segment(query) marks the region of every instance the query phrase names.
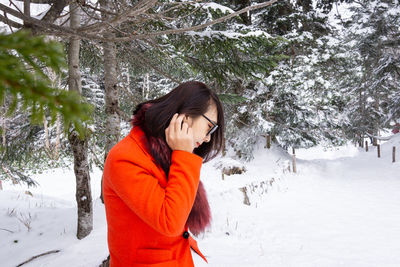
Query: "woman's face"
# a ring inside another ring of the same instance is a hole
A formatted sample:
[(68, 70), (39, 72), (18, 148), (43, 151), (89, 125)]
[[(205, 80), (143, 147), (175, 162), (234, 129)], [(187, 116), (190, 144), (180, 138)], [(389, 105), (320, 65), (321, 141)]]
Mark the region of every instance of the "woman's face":
[(218, 124), (218, 112), (215, 104), (213, 104), (209, 107), (207, 112), (203, 114), (205, 116), (199, 116), (195, 118), (190, 117), (186, 120), (190, 127), (191, 126), (193, 130), (194, 140), (194, 147), (196, 148), (200, 146), (204, 142), (208, 142), (211, 140), (212, 134), (210, 135), (206, 135), (213, 126), (214, 125), (205, 118), (206, 117), (210, 120), (216, 124)]

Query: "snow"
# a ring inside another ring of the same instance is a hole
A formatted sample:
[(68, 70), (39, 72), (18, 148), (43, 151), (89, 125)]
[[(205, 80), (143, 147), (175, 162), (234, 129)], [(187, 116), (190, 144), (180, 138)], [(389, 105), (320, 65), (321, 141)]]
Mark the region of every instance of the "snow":
[(224, 13), (234, 13), (235, 11), (225, 6), (218, 4), (214, 2), (209, 2), (211, 3), (204, 3), (198, 4), (200, 3), (194, 3), (193, 6), (199, 8), (207, 9), (211, 9), (215, 11), (219, 10)]
[[(291, 155), (275, 146), (268, 150), (260, 145), (252, 162), (245, 163), (229, 158), (219, 158), (204, 164), (201, 173), (203, 182), (207, 190), (213, 217), (211, 228), (197, 238), (200, 248), (209, 261), (208, 265), (194, 253), (195, 266), (279, 266), (323, 267), (350, 266), (354, 267), (383, 266), (400, 266), (400, 193), (400, 162), (392, 163), (391, 151), (394, 145), (400, 153), (400, 134), (394, 136), (381, 146), (381, 158), (377, 159), (375, 147), (370, 147), (369, 153), (352, 145), (327, 149), (320, 147), (310, 149), (296, 150), (298, 173), (288, 172)], [(107, 257), (106, 226), (104, 207), (99, 200), (101, 171), (95, 168), (91, 174), (94, 203), (94, 228), (91, 234), (82, 240), (76, 240), (76, 219), (75, 184), (73, 170), (56, 169), (34, 176), (41, 186), (31, 189), (20, 185), (13, 185), (8, 181), (3, 182), (4, 191), (0, 191), (0, 250), (1, 267), (15, 266), (38, 254), (53, 250), (61, 251), (35, 259), (24, 266), (97, 266)], [(221, 166), (245, 165), (247, 171), (243, 174), (221, 177)], [(245, 194), (238, 188), (246, 188), (250, 205), (243, 204)]]
[(209, 37), (209, 38), (217, 36), (223, 36), (229, 38), (236, 39), (246, 37), (256, 37), (263, 36), (266, 38), (271, 38), (271, 35), (263, 31), (257, 30), (259, 31), (252, 31), (245, 34), (233, 31), (222, 31), (212, 30), (208, 30), (206, 31), (201, 31), (203, 32), (195, 31), (186, 31), (185, 34), (190, 36)]

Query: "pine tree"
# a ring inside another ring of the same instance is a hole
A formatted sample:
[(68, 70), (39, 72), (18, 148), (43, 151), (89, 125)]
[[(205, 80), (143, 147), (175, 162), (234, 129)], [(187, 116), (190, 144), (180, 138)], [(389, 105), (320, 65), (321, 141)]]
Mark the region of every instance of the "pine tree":
[(90, 118), (91, 105), (87, 104), (76, 105), (82, 101), (79, 95), (55, 88), (44, 70), (46, 66), (59, 75), (62, 75), (62, 71), (65, 66), (65, 55), (61, 44), (54, 41), (47, 41), (42, 37), (32, 37), (29, 32), (20, 31), (15, 33), (0, 35), (0, 102), (7, 112), (3, 112), (2, 117), (4, 123), (0, 125), (3, 135), (0, 158), (2, 163), (0, 173), (3, 178), (9, 178), (15, 181), (21, 180), (32, 186), (36, 183), (25, 174), (28, 169), (40, 170), (38, 166), (48, 161), (44, 146), (37, 146), (37, 140), (43, 137), (44, 133), (42, 128), (43, 118), (52, 122), (57, 121), (57, 115), (61, 114), (65, 123), (72, 123), (81, 131), (83, 122)]
[(346, 26), (346, 34), (345, 38), (353, 40), (350, 50), (357, 55), (353, 57), (357, 64), (353, 64), (353, 71), (359, 73), (358, 77), (348, 89), (352, 93), (350, 102), (347, 109), (351, 126), (348, 130), (349, 136), (362, 142), (363, 137), (377, 136), (381, 129), (389, 127), (390, 122), (399, 118), (398, 110), (396, 100), (396, 95), (398, 94), (399, 82), (398, 78), (400, 63), (400, 51), (396, 44), (396, 39), (400, 32), (399, 28), (400, 18), (399, 4), (398, 1), (366, 1), (351, 5), (350, 9), (352, 13), (352, 17), (348, 21), (344, 22)]
[[(337, 63), (343, 61), (334, 49), (339, 41), (334, 38), (335, 31), (329, 24), (326, 15), (313, 7), (311, 1), (279, 1), (276, 5), (252, 13), (252, 23), (256, 23), (259, 28), (284, 40), (276, 49), (284, 55), (276, 66), (270, 71), (265, 79), (247, 83), (242, 90), (248, 101), (236, 106), (231, 126), (240, 135), (230, 140), (238, 154), (246, 158), (251, 158), (251, 152), (259, 137), (265, 135), (271, 135), (274, 141), (283, 147), (309, 147), (320, 143), (337, 145), (344, 142), (344, 137), (339, 128), (347, 121), (339, 116), (339, 110), (343, 107), (345, 99), (343, 99), (339, 91), (332, 87), (332, 71)], [(237, 141), (245, 135), (249, 138), (245, 143)]]

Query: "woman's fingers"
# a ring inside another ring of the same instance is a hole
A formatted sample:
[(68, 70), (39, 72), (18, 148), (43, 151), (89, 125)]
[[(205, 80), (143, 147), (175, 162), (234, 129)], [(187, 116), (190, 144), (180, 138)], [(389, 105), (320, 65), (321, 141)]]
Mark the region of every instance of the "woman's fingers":
[(180, 114), (179, 117), (178, 115), (174, 123), (175, 125), (175, 132), (178, 133), (181, 131), (183, 118), (186, 116), (184, 114)]
[(185, 135), (186, 134), (188, 133), (188, 129), (189, 127), (187, 122), (183, 122), (182, 127), (182, 131)]
[(165, 131), (167, 144), (169, 145), (172, 150), (184, 150), (190, 152), (192, 152), (194, 148), (193, 139), (193, 132), (187, 121), (183, 119), (185, 119), (185, 114), (175, 114), (171, 120), (169, 125)]

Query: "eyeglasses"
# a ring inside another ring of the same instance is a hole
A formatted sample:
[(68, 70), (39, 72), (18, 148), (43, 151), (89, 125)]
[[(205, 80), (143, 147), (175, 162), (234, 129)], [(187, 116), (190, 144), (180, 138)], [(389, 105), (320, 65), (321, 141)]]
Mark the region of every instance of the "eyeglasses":
[(218, 127), (219, 126), (212, 121), (206, 116), (203, 114), (201, 115), (206, 119), (213, 125), (209, 131), (208, 132), (206, 136), (210, 135), (216, 131)]

